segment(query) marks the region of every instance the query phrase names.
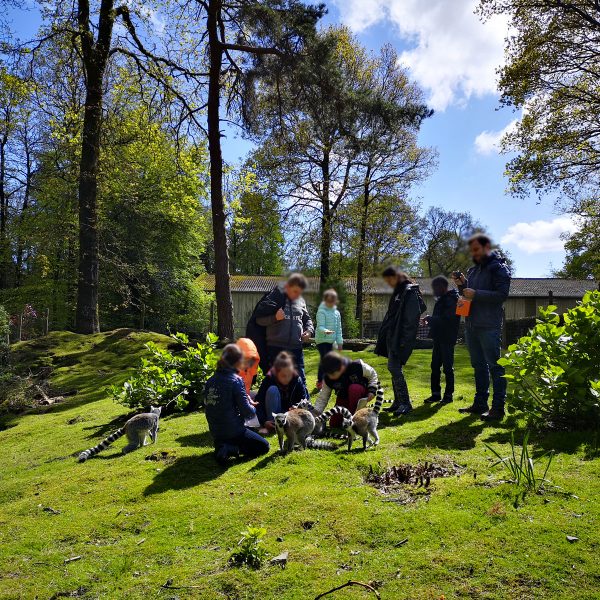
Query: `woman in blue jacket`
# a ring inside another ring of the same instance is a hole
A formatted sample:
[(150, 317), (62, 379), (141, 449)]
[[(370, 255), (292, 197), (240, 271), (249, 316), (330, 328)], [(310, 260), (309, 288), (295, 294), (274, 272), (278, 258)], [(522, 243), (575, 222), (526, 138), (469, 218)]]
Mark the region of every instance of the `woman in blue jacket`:
[(230, 344), (225, 347), (219, 360), (215, 374), (208, 380), (205, 386), (205, 412), (210, 432), (214, 440), (216, 461), (225, 467), (228, 463), (230, 458), (242, 455), (252, 458), (265, 454), (270, 450), (268, 441), (244, 425), (245, 421), (252, 418), (256, 415), (254, 407), (250, 402), (243, 382), (238, 372), (242, 366), (244, 358), (242, 350), (235, 344)]

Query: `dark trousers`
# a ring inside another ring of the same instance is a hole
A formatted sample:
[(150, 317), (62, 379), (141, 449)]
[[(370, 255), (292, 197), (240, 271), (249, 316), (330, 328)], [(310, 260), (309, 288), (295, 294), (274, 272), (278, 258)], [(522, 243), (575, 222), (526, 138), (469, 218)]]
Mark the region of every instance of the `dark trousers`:
[(441, 397), (441, 369), (443, 369), (445, 380), (445, 388), (444, 397), (452, 397), (455, 383), (454, 376), (454, 352), (455, 344), (444, 340), (434, 339), (431, 363), (431, 388), (432, 396), (437, 397)]
[(251, 458), (257, 457), (268, 453), (269, 449), (269, 442), (257, 433), (246, 427), (244, 432), (236, 437), (225, 440), (215, 441), (215, 451), (219, 451), (222, 447), (227, 446), (229, 456), (236, 456), (238, 453), (246, 457)]
[(288, 349), (280, 347), (276, 347), (268, 346), (268, 353), (269, 369), (273, 364), (275, 359), (279, 353), (284, 351), (292, 355), (298, 372), (304, 382), (306, 382), (305, 373), (305, 368), (303, 350), (302, 348), (292, 349)]
[[(327, 354), (333, 350), (333, 343), (324, 342), (324, 343), (317, 344), (317, 348), (321, 359)], [(320, 382), (323, 380), (323, 371), (321, 365), (321, 361), (319, 361), (318, 376), (317, 380)]]
[(501, 355), (501, 329), (492, 329), (472, 327), (467, 327), (465, 331), (465, 337), (470, 356), (471, 364), (474, 370), (476, 393), (474, 401), (474, 405), (480, 408), (487, 408), (489, 395), (490, 379), (493, 384), (493, 395), (492, 408), (504, 411), (507, 383), (504, 377), (505, 369), (497, 363)]
[(410, 404), (410, 397), (408, 388), (403, 369), (406, 361), (399, 358), (390, 356), (388, 359), (388, 369), (391, 375), (394, 397), (393, 408), (398, 408), (402, 405)]

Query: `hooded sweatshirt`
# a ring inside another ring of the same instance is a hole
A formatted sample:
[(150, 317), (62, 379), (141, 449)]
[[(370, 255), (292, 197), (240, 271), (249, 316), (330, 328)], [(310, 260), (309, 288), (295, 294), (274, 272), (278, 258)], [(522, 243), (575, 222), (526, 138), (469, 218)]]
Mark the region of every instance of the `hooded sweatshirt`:
[[(317, 325), (315, 339), (316, 344), (327, 343), (335, 343), (339, 346), (343, 345), (343, 341), (341, 315), (336, 306), (328, 307), (323, 301), (319, 307), (317, 314)], [(331, 334), (325, 334), (326, 329), (334, 332)]]

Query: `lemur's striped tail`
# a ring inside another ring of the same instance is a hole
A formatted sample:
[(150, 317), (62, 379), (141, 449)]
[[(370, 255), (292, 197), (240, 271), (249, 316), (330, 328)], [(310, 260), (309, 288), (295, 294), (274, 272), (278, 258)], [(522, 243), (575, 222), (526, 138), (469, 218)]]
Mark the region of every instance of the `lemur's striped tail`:
[(312, 437), (308, 437), (306, 440), (306, 444), (307, 448), (313, 449), (328, 450), (335, 450), (339, 447), (337, 445), (330, 442), (327, 442), (322, 440), (318, 440)]
[(341, 415), (343, 419), (352, 419), (352, 414), (347, 408), (340, 406), (336, 405), (327, 411), (321, 414), (318, 418), (319, 419), (326, 423), (333, 415)]
[(380, 412), (382, 405), (384, 401), (384, 391), (381, 385), (378, 385), (375, 404), (374, 404), (372, 409), (377, 415)]
[(80, 453), (78, 460), (80, 462), (84, 462), (88, 459), (100, 452), (104, 450), (112, 443), (116, 440), (121, 437), (125, 434), (125, 428), (121, 428), (116, 431), (103, 440), (101, 443), (94, 447), (86, 450)]

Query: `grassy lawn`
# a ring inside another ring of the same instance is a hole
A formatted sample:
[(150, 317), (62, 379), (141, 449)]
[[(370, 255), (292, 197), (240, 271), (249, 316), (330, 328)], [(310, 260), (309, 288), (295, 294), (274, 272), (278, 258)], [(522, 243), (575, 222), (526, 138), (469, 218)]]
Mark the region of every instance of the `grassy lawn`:
[[(123, 440), (86, 464), (78, 464), (74, 456), (120, 426), (125, 409), (110, 400), (109, 386), (122, 381), (143, 352), (143, 343), (151, 339), (167, 344), (162, 336), (120, 330), (94, 336), (59, 333), (15, 347), (22, 363), (51, 366), (53, 388), (79, 392), (51, 409), (0, 420), (0, 598), (96, 598), (309, 599), (350, 579), (376, 582), (383, 599), (498, 598), (600, 598), (600, 501), (600, 461), (592, 459), (588, 437), (555, 433), (532, 438), (536, 455), (552, 447), (558, 452), (548, 478), (559, 488), (542, 496), (533, 495), (515, 509), (513, 487), (500, 481), (504, 473), (490, 468), (492, 457), (484, 441), (507, 453), (511, 430), (520, 425), (512, 419), (497, 427), (457, 414), (457, 407), (469, 403), (473, 392), (472, 375), (464, 347), (457, 350), (458, 401), (452, 407), (426, 407), (422, 401), (428, 394), (430, 351), (415, 351), (407, 370), (416, 410), (404, 420), (383, 416), (380, 423), (381, 445), (374, 451), (323, 451), (304, 451), (282, 457), (274, 450), (263, 459), (239, 463), (224, 473), (215, 466), (204, 416), (200, 413), (163, 418), (157, 444), (122, 457)], [(415, 502), (394, 503), (363, 481), (367, 467), (449, 459), (465, 467), (462, 475), (434, 480), (430, 495), (414, 489)], [(257, 571), (227, 567), (228, 558), (248, 523), (267, 528), (266, 544), (271, 556), (289, 550), (288, 568), (268, 565)], [(354, 353), (377, 368), (387, 389), (391, 387), (383, 361), (367, 353)], [(327, 598), (374, 598), (365, 589), (347, 588)], [(310, 384), (315, 381), (317, 354), (306, 354)], [(158, 451), (166, 453), (158, 460), (145, 460)], [(167, 580), (183, 589), (162, 589)], [(566, 535), (576, 536), (580, 540), (569, 544)]]

